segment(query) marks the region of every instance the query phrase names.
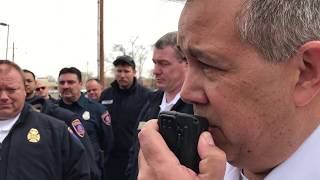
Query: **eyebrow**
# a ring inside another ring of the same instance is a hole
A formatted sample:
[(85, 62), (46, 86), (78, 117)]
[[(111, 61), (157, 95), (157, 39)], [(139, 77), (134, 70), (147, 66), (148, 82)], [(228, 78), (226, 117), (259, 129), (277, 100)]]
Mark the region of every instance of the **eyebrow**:
[[(217, 53), (214, 54), (210, 54), (206, 53), (206, 51), (198, 49), (199, 48), (187, 46), (186, 51), (185, 51), (187, 56), (188, 55), (192, 57), (193, 58), (197, 59), (199, 62), (208, 63), (212, 65), (215, 65), (227, 68), (228, 66), (229, 68), (231, 64), (226, 61), (222, 60), (225, 59), (225, 58)], [(181, 48), (180, 46), (179, 48)], [(214, 51), (212, 52), (214, 53)]]

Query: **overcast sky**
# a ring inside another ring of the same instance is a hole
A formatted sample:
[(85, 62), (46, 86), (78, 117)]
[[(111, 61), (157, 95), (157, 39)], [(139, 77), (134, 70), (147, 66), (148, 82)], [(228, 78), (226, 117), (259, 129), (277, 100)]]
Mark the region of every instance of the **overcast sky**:
[[(88, 71), (97, 76), (97, 0), (0, 0), (0, 22), (10, 24), (8, 59), (12, 59), (13, 41), (15, 45), (15, 61), (23, 68), (31, 70), (39, 77), (50, 75), (57, 77), (59, 70), (64, 67), (74, 66), (85, 72)], [(160, 37), (167, 32), (177, 30), (177, 25), (180, 13), (183, 7), (183, 3), (170, 2), (163, 0), (104, 0), (105, 6), (104, 26), (105, 30), (104, 34), (105, 38), (105, 57), (110, 55), (113, 44), (126, 44), (134, 37), (139, 36), (139, 43), (147, 46), (152, 44)], [(5, 59), (6, 47), (7, 27), (0, 25), (0, 59)], [(147, 61), (147, 68), (152, 68), (150, 56)]]

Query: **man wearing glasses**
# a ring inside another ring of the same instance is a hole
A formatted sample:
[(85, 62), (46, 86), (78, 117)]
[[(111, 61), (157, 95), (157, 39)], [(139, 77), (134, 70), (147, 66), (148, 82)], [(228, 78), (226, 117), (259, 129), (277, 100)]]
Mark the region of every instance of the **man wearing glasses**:
[(35, 94), (38, 96), (42, 97), (47, 100), (51, 101), (53, 103), (57, 103), (57, 99), (53, 98), (49, 93), (49, 89), (48, 87), (43, 81), (39, 80), (38, 80), (36, 85), (36, 89), (34, 90), (36, 90)]

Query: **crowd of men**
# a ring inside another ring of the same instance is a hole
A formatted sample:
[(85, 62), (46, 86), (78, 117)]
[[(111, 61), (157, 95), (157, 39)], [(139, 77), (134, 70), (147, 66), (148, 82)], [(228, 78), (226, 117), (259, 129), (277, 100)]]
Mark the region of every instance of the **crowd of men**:
[[(87, 90), (87, 96), (80, 92), (83, 84), (80, 70), (74, 67), (64, 67), (58, 74), (58, 87), (61, 99), (54, 99), (48, 95), (47, 87), (41, 82), (37, 82), (35, 74), (31, 70), (22, 69), (16, 64), (7, 60), (0, 60), (0, 180), (32, 180), (37, 179), (60, 180), (151, 180), (286, 180), (319, 179), (320, 126), (320, 0), (293, 0), (289, 1), (277, 0), (236, 0), (232, 1), (212, 0), (187, 0), (179, 21), (179, 31), (167, 33), (154, 44), (153, 55), (154, 73), (157, 89), (153, 91), (139, 84), (136, 78), (135, 61), (129, 56), (118, 56), (113, 63), (115, 70), (115, 79), (109, 88), (103, 90), (97, 79), (91, 79), (84, 83)], [(160, 134), (156, 119), (159, 113), (170, 110), (199, 115), (207, 119), (209, 123), (209, 129), (200, 135), (197, 151), (200, 157), (199, 172), (195, 172), (183, 166), (170, 150)], [(146, 124), (139, 133), (140, 124)]]
[[(158, 90), (152, 90), (139, 83), (136, 77), (136, 66), (133, 58), (126, 55), (117, 57), (113, 62), (115, 70), (115, 79), (107, 89), (103, 89), (99, 79), (90, 79), (83, 83), (80, 70), (75, 67), (63, 67), (58, 74), (58, 84), (59, 98), (55, 99), (49, 93), (49, 88), (41, 79), (37, 80), (35, 74), (30, 70), (22, 69), (12, 62), (5, 60), (0, 60), (0, 71), (2, 75), (0, 79), (1, 100), (0, 108), (1, 114), (5, 114), (0, 120), (1, 146), (4, 150), (0, 157), (5, 156), (9, 158), (13, 152), (21, 164), (16, 169), (11, 158), (0, 162), (0, 167), (6, 167), (0, 171), (0, 179), (8, 179), (13, 180), (21, 178), (27, 179), (34, 179), (34, 177), (41, 177), (41, 179), (75, 179), (108, 180), (122, 180), (137, 179), (138, 171), (138, 157), (139, 145), (137, 137), (139, 124), (154, 118), (162, 111), (174, 110), (193, 114), (192, 105), (183, 102), (180, 97), (180, 93), (187, 69), (187, 63), (177, 48), (177, 32), (171, 32), (163, 36), (155, 43), (153, 60), (154, 64), (154, 73)], [(27, 127), (15, 125), (21, 121), (26, 122)], [(32, 118), (41, 120), (46, 119), (38, 125)], [(27, 151), (19, 154), (19, 150), (23, 150), (25, 145)], [(20, 93), (20, 97), (15, 98), (10, 96)], [(16, 171), (22, 168), (24, 173), (20, 174)], [(86, 89), (86, 94), (82, 93), (83, 85)], [(24, 141), (20, 140), (25, 133)], [(27, 167), (29, 159), (33, 159)], [(8, 130), (3, 134), (2, 129)], [(16, 146), (9, 146), (14, 142)], [(20, 104), (17, 108), (14, 103)], [(28, 156), (22, 156), (29, 152)], [(19, 132), (19, 136), (14, 135)]]

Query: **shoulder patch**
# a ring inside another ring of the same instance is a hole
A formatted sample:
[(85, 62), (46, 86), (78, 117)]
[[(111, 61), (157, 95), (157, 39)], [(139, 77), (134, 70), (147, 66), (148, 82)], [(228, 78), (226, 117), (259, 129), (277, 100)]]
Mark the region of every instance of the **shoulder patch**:
[(74, 129), (78, 136), (83, 137), (84, 137), (85, 133), (85, 130), (82, 124), (79, 119), (74, 119), (76, 120), (73, 120), (71, 124), (72, 124), (73, 129)]
[(108, 126), (112, 125), (111, 124), (111, 117), (108, 111), (104, 112), (101, 116), (102, 120), (104, 123), (105, 124)]

